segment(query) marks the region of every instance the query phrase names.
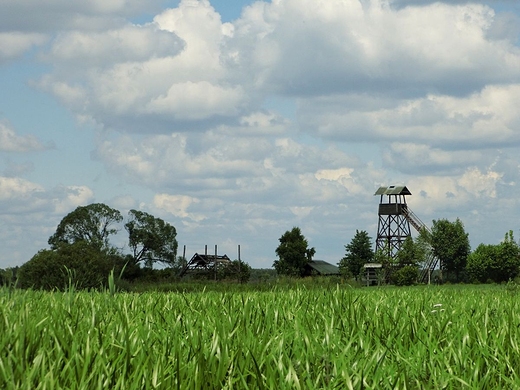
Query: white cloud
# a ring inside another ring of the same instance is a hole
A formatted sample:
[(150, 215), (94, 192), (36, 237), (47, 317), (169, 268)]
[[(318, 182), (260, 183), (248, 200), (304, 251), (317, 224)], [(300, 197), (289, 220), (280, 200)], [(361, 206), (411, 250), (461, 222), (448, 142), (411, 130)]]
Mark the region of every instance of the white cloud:
[(48, 148), (48, 146), (43, 145), (35, 136), (31, 135), (27, 135), (23, 136), (17, 135), (15, 131), (7, 125), (0, 122), (0, 151), (9, 152), (25, 152), (41, 150)]
[(230, 116), (240, 113), (239, 107), (246, 98), (239, 87), (227, 88), (213, 85), (206, 81), (202, 81), (195, 83), (189, 81), (172, 85), (165, 96), (161, 96), (154, 99), (147, 105), (147, 111), (151, 113), (173, 115), (174, 118), (182, 120), (195, 120), (204, 119), (215, 115)]
[(0, 177), (0, 200), (4, 201), (11, 200), (27, 199), (30, 197), (32, 198), (34, 195), (43, 192), (43, 188), (39, 185), (20, 178)]
[[(272, 94), (299, 95), (303, 127), (318, 127), (320, 136), (337, 135), (339, 127), (347, 120), (352, 131), (371, 133), (370, 125), (382, 122), (406, 120), (409, 110), (417, 111), (427, 119), (429, 106), (442, 111), (443, 99), (485, 89), (486, 84), (520, 80), (520, 51), (507, 39), (489, 39), (486, 33), (495, 24), (494, 13), (489, 7), (473, 4), (454, 6), (440, 3), (397, 10), (377, 1), (366, 3), (358, 1), (316, 3), (310, 0), (288, 0), (270, 3), (257, 2), (246, 8), (241, 17), (232, 24), (224, 22), (208, 1), (184, 1), (176, 8), (168, 9), (156, 15), (152, 23), (140, 25), (120, 24), (96, 31), (81, 29), (62, 32), (52, 41), (50, 50), (44, 57), (55, 70), (42, 78), (41, 87), (55, 95), (76, 114), (104, 127), (122, 131), (148, 133), (202, 130), (210, 125), (240, 131), (245, 121), (261, 112), (264, 99)], [(354, 97), (376, 91), (380, 101), (395, 101), (391, 112), (385, 112), (379, 104), (376, 111), (358, 111), (344, 107), (337, 113), (327, 100), (308, 99), (313, 96), (326, 96), (336, 103), (338, 95)], [(97, 12), (105, 12), (95, 4), (89, 4)]]
[(194, 2), (182, 1), (178, 8), (166, 10), (154, 18), (154, 22), (143, 26), (129, 25), (98, 32), (84, 31), (69, 31), (59, 35), (53, 42), (50, 51), (43, 57), (55, 66), (55, 71), (42, 78), (40, 85), (43, 89), (52, 92), (75, 113), (98, 124), (126, 131), (150, 132), (158, 129), (152, 124), (159, 119), (160, 126), (177, 121), (200, 121), (216, 116), (237, 116), (250, 99), (241, 86), (229, 82), (220, 59), (221, 45), (223, 38), (231, 34), (231, 25), (221, 23), (220, 17), (207, 1)]
[[(466, 97), (458, 97), (446, 95), (430, 95), (416, 99), (377, 102), (367, 102), (365, 106), (349, 108), (338, 104), (309, 100), (302, 105), (300, 122), (309, 130), (320, 136), (333, 139), (374, 142), (391, 141), (409, 143), (426, 143), (438, 148), (451, 149), (478, 149), (492, 147), (514, 146), (520, 144), (520, 134), (517, 130), (520, 120), (520, 114), (516, 108), (520, 102), (520, 84), (508, 85), (489, 85), (479, 92)], [(347, 102), (353, 97), (344, 97)]]
[(34, 46), (41, 45), (46, 42), (48, 38), (46, 35), (38, 33), (29, 33), (13, 31), (7, 32), (0, 32), (0, 63), (17, 58)]
[(192, 204), (200, 203), (200, 200), (191, 196), (179, 195), (159, 194), (155, 194), (153, 202), (155, 207), (162, 209), (175, 216), (180, 218), (189, 219), (198, 222), (206, 218), (200, 214), (195, 214), (188, 212), (188, 210)]
[(403, 142), (404, 143), (393, 142), (388, 149), (384, 152), (383, 159), (386, 165), (402, 172), (413, 174), (424, 174), (429, 172), (437, 175), (450, 173), (464, 170), (466, 166), (471, 166), (485, 162), (489, 159), (488, 154), (481, 151), (467, 151), (463, 150), (455, 152), (433, 148), (428, 145)]
[(64, 216), (79, 206), (83, 206), (87, 205), (92, 202), (94, 198), (94, 194), (92, 190), (86, 186), (68, 186), (60, 189), (60, 198), (55, 198), (53, 201), (55, 208), (55, 212)]
[(489, 170), (483, 173), (478, 168), (471, 168), (466, 171), (462, 177), (458, 180), (458, 184), (467, 191), (477, 197), (481, 197), (496, 198), (496, 186), (498, 181), (502, 178), (503, 174), (495, 171)]
[(152, 58), (165, 57), (177, 55), (183, 47), (183, 42), (175, 34), (159, 29), (155, 24), (147, 24), (142, 26), (136, 25), (125, 25), (120, 28), (97, 32), (77, 31), (66, 32), (59, 34), (53, 42), (51, 50), (44, 57), (47, 62), (60, 62), (62, 67), (66, 64), (84, 67), (89, 66), (102, 66), (135, 61), (146, 61)]
[(414, 210), (422, 210), (423, 215), (431, 215), (435, 214), (440, 215), (455, 211), (460, 218), (462, 212), (467, 215), (470, 211), (477, 213), (480, 207), (484, 211), (483, 204), (494, 203), (497, 192), (497, 185), (502, 177), (502, 173), (489, 169), (483, 171), (476, 167), (469, 167), (466, 171), (456, 176), (447, 177), (431, 176), (426, 176), (411, 178), (408, 184), (408, 188), (413, 189), (413, 196), (409, 202)]
[(518, 48), (506, 41), (497, 42), (486, 39), (486, 31), (493, 25), (494, 12), (486, 6), (473, 4), (455, 7), (440, 3), (427, 6), (396, 10), (384, 6), (384, 2), (375, 1), (367, 5), (359, 1), (325, 2), (287, 0), (268, 4), (253, 4), (237, 23), (230, 51), (235, 64), (246, 72), (253, 69), (263, 84), (282, 93), (320, 95), (332, 92), (359, 91), (382, 91), (393, 94), (416, 94), (424, 91), (459, 92), (478, 90), (487, 83), (520, 77), (520, 58)]

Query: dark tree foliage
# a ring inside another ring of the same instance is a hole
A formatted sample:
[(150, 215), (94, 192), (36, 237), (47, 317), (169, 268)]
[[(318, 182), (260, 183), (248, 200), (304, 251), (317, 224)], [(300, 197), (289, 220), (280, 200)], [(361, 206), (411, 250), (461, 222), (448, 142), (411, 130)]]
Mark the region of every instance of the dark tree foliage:
[(142, 211), (130, 210), (129, 215), (129, 221), (124, 225), (129, 235), (129, 245), (133, 252), (133, 262), (137, 264), (144, 260), (145, 265), (150, 267), (156, 262), (161, 262), (170, 266), (174, 266), (176, 262), (176, 257), (178, 245), (176, 238), (177, 233), (175, 227), (162, 220)]
[(466, 268), (470, 281), (475, 282), (486, 282), (490, 281), (498, 283), (513, 279), (519, 275), (520, 269), (520, 249), (513, 236), (513, 232), (511, 230), (505, 237), (504, 241), (497, 245), (490, 245), (480, 244), (475, 251), (469, 255)]
[(117, 233), (117, 229), (112, 227), (113, 224), (121, 222), (123, 218), (118, 210), (113, 209), (106, 205), (100, 203), (97, 203), (86, 206), (80, 206), (70, 213), (65, 216), (59, 224), (54, 234), (49, 238), (48, 242), (52, 249), (56, 249), (63, 244), (72, 244), (80, 241), (84, 241), (100, 249), (108, 246), (108, 240), (110, 235)]
[(304, 275), (306, 264), (311, 260), (315, 253), (315, 248), (308, 248), (308, 243), (298, 227), (293, 227), (293, 229), (284, 233), (279, 240), (280, 243), (276, 250), (276, 253), (279, 259), (274, 261), (273, 266), (279, 275), (295, 276), (300, 277)]
[(30, 260), (21, 266), (18, 273), (18, 282), (20, 287), (50, 290), (55, 289), (63, 290), (71, 284), (77, 289), (98, 288), (105, 286), (111, 269), (121, 270), (123, 259), (108, 249), (101, 249), (86, 241), (82, 240), (68, 245), (61, 245), (55, 250), (41, 250)]
[(407, 236), (401, 245), (396, 257), (396, 262), (394, 265), (394, 272), (391, 273), (391, 283), (400, 286), (416, 284), (418, 275), (419, 264), (425, 262), (426, 252), (425, 247), (420, 239), (414, 240), (411, 236)]
[(346, 253), (345, 257), (342, 258), (338, 264), (341, 274), (345, 276), (349, 275), (353, 276), (357, 281), (363, 268), (363, 265), (373, 261), (374, 257), (374, 253), (372, 247), (371, 237), (369, 237), (368, 232), (356, 230), (356, 234), (348, 245), (345, 245)]
[(247, 283), (251, 276), (251, 266), (247, 263), (241, 260), (234, 260), (220, 268), (217, 276), (219, 280), (227, 279), (231, 280), (235, 280), (241, 283)]
[(433, 226), (431, 230), (431, 244), (433, 253), (440, 261), (442, 270), (455, 275), (455, 280), (460, 282), (460, 275), (465, 269), (470, 249), (469, 239), (468, 235), (465, 231), (462, 223), (458, 218), (454, 223), (442, 218), (442, 220), (433, 220)]
[(0, 286), (9, 286), (11, 287), (16, 285), (17, 276), (19, 268), (18, 266), (14, 267), (10, 267), (5, 269), (0, 269)]

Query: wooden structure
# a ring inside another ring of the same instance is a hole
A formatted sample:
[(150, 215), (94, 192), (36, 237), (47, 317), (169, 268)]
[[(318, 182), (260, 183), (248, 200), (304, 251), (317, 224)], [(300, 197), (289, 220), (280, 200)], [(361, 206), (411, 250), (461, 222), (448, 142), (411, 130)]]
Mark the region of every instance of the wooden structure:
[(380, 201), (378, 213), (379, 218), (378, 223), (378, 229), (376, 241), (376, 251), (380, 250), (394, 260), (402, 244), (407, 237), (411, 236), (409, 220), (406, 217), (407, 206), (406, 201), (406, 196), (411, 194), (406, 186), (390, 186), (388, 187), (380, 187), (374, 195), (380, 195)]
[(188, 274), (202, 274), (211, 275), (211, 273), (216, 273), (219, 267), (225, 265), (229, 264), (231, 261), (226, 254), (222, 255), (212, 254), (214, 255), (205, 254), (201, 254), (195, 253), (182, 269), (178, 276), (182, 277)]
[[(406, 202), (406, 196), (412, 195), (406, 186), (390, 186), (386, 187), (382, 186), (376, 191), (374, 195), (380, 195), (380, 200), (378, 214), (379, 218), (378, 223), (378, 229), (376, 241), (376, 251), (380, 250), (394, 260), (405, 239), (411, 235), (410, 224), (419, 232), (423, 229), (429, 232), (429, 228), (416, 216), (408, 206)], [(429, 282), (429, 277), (438, 264), (438, 259), (432, 255), (427, 258), (419, 278), (420, 282)]]
[(380, 285), (382, 278), (381, 272), (383, 267), (381, 263), (367, 263), (363, 266), (365, 270), (364, 275), (364, 280), (363, 280), (366, 284), (366, 286)]

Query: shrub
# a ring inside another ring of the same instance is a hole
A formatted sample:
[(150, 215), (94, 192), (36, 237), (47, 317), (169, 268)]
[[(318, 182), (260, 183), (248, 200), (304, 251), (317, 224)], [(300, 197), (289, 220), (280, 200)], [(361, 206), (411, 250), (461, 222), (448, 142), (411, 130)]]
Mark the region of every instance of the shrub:
[(73, 244), (65, 244), (60, 246), (55, 250), (41, 250), (30, 260), (20, 267), (18, 275), (19, 286), (23, 288), (30, 288), (50, 290), (55, 289), (63, 290), (71, 283), (78, 289), (99, 288), (106, 284), (110, 270), (119, 268), (121, 264), (121, 258), (116, 254), (101, 250), (86, 242), (80, 241)]
[(418, 274), (416, 266), (404, 266), (393, 274), (392, 278), (395, 285), (400, 286), (407, 286), (415, 284), (417, 279)]

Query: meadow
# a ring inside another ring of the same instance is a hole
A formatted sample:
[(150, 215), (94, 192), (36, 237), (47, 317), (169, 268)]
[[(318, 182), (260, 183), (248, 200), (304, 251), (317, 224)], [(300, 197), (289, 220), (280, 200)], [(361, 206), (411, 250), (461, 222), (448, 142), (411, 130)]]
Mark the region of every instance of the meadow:
[(263, 292), (254, 288), (225, 291), (159, 292), (127, 293), (111, 291), (99, 292), (76, 291), (72, 288), (65, 292), (24, 291), (6, 288), (0, 289), (0, 388), (5, 389), (299, 389), (444, 389), (520, 389), (520, 291), (517, 285), (487, 286), (436, 286), (353, 288), (345, 284), (308, 286), (303, 284), (288, 287), (272, 286)]

